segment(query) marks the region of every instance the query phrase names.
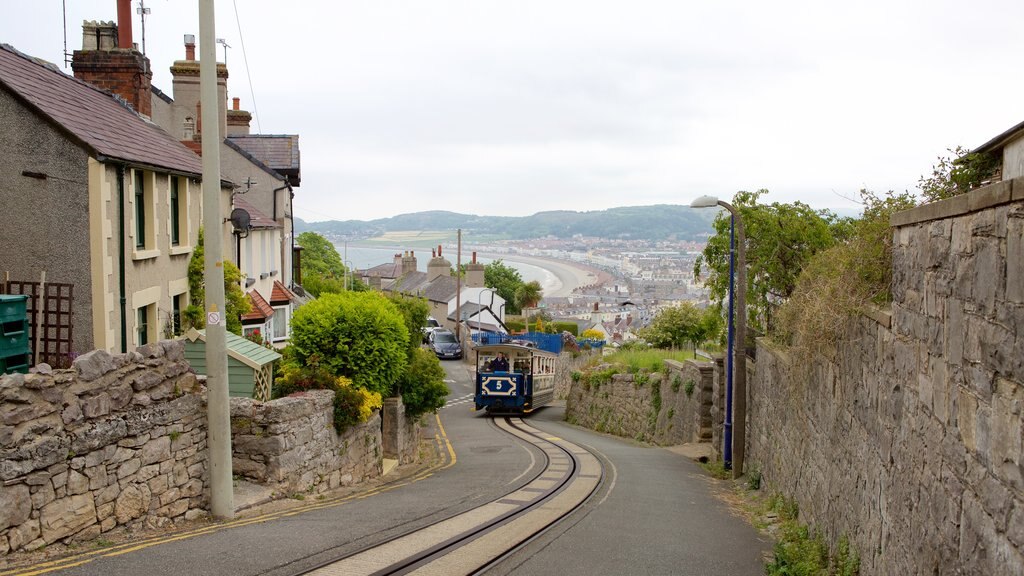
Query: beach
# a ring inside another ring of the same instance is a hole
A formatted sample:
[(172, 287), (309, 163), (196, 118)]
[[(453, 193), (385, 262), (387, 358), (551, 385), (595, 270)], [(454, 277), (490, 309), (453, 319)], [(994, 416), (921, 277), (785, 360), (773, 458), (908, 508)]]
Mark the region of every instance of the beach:
[(591, 285), (607, 282), (611, 277), (607, 273), (575, 263), (556, 259), (530, 256), (488, 253), (481, 252), (480, 255), (491, 259), (524, 264), (541, 269), (549, 273), (541, 281), (544, 297), (565, 297), (571, 295), (576, 288)]

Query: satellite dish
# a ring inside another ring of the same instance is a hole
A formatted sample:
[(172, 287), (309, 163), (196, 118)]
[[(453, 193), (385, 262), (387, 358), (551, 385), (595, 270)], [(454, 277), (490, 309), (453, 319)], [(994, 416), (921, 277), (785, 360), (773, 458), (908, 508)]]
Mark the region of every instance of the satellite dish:
[(233, 227), (233, 233), (245, 236), (247, 236), (251, 226), (251, 218), (249, 213), (245, 209), (239, 208), (232, 209), (229, 219)]

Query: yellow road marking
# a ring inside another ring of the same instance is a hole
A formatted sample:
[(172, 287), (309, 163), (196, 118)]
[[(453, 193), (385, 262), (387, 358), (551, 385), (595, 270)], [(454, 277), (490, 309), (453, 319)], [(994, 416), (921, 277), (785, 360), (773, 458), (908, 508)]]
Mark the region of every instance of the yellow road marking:
[(406, 486), (430, 477), (437, 471), (446, 469), (454, 465), (457, 459), (456, 454), (447, 436), (438, 414), (434, 414), (441, 434), (434, 437), (439, 448), (446, 448), (450, 460), (443, 466), (422, 471), (405, 481), (373, 489), (366, 492), (316, 502), (291, 510), (265, 514), (251, 518), (238, 519), (199, 528), (171, 536), (150, 538), (83, 553), (22, 568), (0, 571), (0, 576), (36, 576), (59, 570), (80, 566), (101, 558), (118, 556), (161, 544), (175, 542), (232, 528), (242, 527), (271, 520), (293, 516), (303, 513), (341, 505), (354, 500), (358, 500)]

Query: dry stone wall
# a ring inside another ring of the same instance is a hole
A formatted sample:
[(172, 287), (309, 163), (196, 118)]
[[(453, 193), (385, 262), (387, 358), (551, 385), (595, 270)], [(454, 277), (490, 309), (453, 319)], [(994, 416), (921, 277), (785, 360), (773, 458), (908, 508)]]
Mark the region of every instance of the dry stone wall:
[(231, 412), (234, 474), (277, 489), (286, 494), (305, 491), (316, 493), (365, 481), (381, 474), (383, 456), (380, 412), (376, 410), (367, 422), (349, 428), (341, 434), (336, 433), (333, 423), (333, 391), (314, 390), (266, 402), (244, 398), (231, 398)]
[(116, 356), (98, 349), (76, 359), (71, 370), (52, 371), (42, 364), (37, 373), (0, 375), (0, 553), (35, 549), (57, 542), (69, 543), (91, 539), (120, 526), (161, 526), (204, 515), (208, 497), (205, 398), (184, 358), (181, 342), (165, 341)]
[[(608, 382), (600, 382), (600, 378), (584, 377), (571, 383), (566, 404), (566, 417), (569, 422), (599, 431), (664, 445), (711, 441), (712, 364), (690, 360), (685, 362), (666, 361), (668, 372), (629, 374), (614, 374)], [(603, 364), (592, 369), (590, 374), (596, 374), (609, 367)]]
[(594, 357), (601, 354), (601, 350), (592, 350), (590, 351), (582, 351), (578, 354), (566, 353), (561, 353), (556, 364), (555, 383), (555, 399), (559, 400), (563, 400), (568, 397), (572, 381), (572, 374), (583, 370)]
[(963, 196), (895, 215), (892, 311), (875, 311), (851, 323), (835, 358), (792, 358), (764, 341), (758, 343), (758, 361), (749, 386), (747, 464), (760, 469), (767, 486), (798, 499), (801, 517), (834, 539), (846, 533), (861, 556), (863, 574), (1024, 574), (1024, 285), (1024, 179), (982, 188)]

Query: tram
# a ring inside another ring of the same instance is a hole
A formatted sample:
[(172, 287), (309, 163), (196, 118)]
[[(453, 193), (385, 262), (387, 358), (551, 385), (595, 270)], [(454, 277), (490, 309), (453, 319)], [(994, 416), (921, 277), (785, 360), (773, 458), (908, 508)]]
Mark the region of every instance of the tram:
[(475, 409), (491, 412), (527, 413), (552, 401), (554, 397), (554, 382), (558, 354), (518, 344), (506, 343), (476, 346)]

